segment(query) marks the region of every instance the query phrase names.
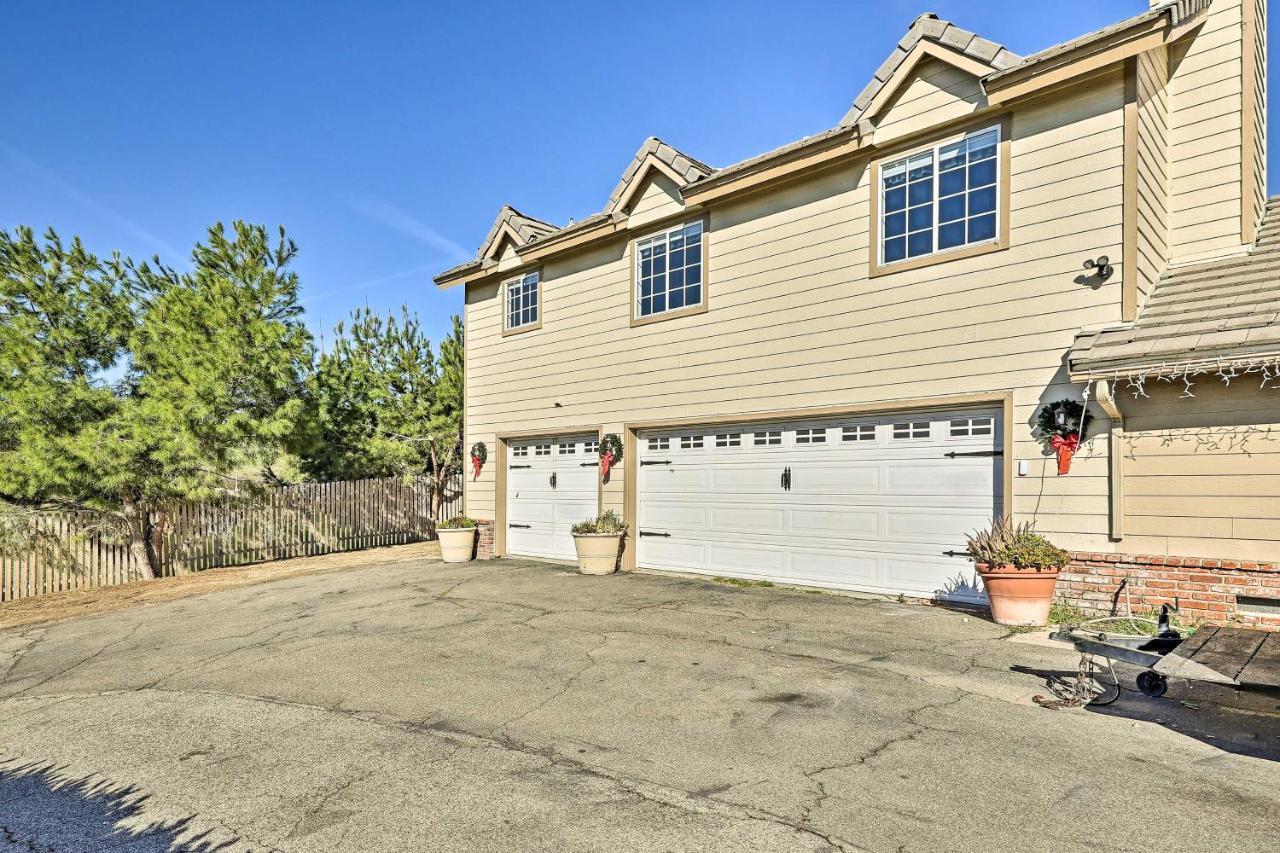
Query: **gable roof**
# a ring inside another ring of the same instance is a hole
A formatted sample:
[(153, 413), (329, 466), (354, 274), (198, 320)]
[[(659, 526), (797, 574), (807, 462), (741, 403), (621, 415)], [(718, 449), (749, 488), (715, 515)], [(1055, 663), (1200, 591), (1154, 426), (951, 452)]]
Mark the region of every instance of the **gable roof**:
[(914, 63), (914, 58), (925, 54), (921, 48), (928, 44), (940, 45), (944, 51), (929, 51), (933, 55), (947, 62), (949, 53), (975, 61), (987, 73), (1006, 69), (1022, 62), (1022, 58), (1003, 47), (942, 19), (930, 12), (917, 17), (894, 49), (878, 69), (841, 120), (839, 126), (846, 127), (854, 125), (866, 115), (868, 108), (883, 95), (892, 91), (905, 75), (897, 72)]
[(713, 168), (683, 153), (656, 137), (650, 136), (640, 147), (610, 195), (604, 212), (612, 213), (623, 208), (651, 170), (657, 170), (667, 175), (681, 188), (713, 173)]
[(1238, 360), (1280, 354), (1280, 196), (1270, 198), (1254, 249), (1246, 256), (1179, 267), (1165, 273), (1133, 323), (1080, 333), (1069, 355), (1072, 376), (1125, 375), (1224, 359)]
[(557, 226), (526, 215), (509, 205), (504, 205), (479, 250), (480, 258), (487, 257), (500, 243), (504, 236), (510, 237), (519, 247), (548, 234), (558, 230)]

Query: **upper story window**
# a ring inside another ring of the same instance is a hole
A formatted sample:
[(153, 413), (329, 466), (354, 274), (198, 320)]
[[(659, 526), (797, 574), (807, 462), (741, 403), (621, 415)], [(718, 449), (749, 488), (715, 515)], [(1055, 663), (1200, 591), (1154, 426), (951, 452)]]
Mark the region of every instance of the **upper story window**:
[(967, 134), (960, 140), (933, 147), (885, 164), (880, 169), (880, 263), (886, 265), (980, 244), (997, 242), (999, 232), (999, 157), (1001, 130), (998, 126)]
[(667, 230), (636, 242), (635, 297), (635, 318), (642, 319), (702, 306), (705, 293), (703, 274), (703, 221), (699, 219)]
[(540, 288), (539, 273), (535, 271), (505, 282), (506, 298), (505, 329), (512, 330), (538, 325), (540, 320)]

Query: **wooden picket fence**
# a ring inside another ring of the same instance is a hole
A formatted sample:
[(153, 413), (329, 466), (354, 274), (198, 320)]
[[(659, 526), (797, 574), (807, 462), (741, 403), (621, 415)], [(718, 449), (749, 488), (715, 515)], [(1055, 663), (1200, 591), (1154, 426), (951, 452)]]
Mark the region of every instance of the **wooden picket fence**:
[[(158, 512), (153, 540), (162, 575), (173, 575), (213, 568), (348, 551), (434, 539), (436, 521), (461, 512), (461, 475), (451, 482), (438, 518), (431, 513), (430, 490), (426, 482), (406, 482), (395, 478), (293, 485), (272, 490), (259, 500), (173, 504)], [(20, 551), (0, 550), (0, 602), (66, 590), (126, 583), (139, 577), (126, 540), (89, 515), (63, 512), (39, 515), (30, 546)]]

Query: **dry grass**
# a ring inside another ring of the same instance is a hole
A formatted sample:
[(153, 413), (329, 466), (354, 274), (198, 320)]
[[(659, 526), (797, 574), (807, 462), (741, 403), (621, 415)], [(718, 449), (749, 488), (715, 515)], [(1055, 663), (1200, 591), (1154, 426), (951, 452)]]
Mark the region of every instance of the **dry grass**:
[(246, 566), (211, 569), (195, 573), (115, 586), (67, 591), (0, 604), (0, 630), (106, 612), (138, 604), (155, 603), (232, 588), (269, 582), (294, 577), (390, 563), (436, 558), (440, 555), (438, 543), (433, 541), (315, 557), (283, 560)]

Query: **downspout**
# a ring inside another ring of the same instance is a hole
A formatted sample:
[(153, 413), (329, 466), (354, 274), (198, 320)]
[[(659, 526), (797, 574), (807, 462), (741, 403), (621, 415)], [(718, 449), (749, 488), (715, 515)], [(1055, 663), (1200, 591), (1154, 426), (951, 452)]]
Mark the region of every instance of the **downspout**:
[(1124, 419), (1116, 401), (1112, 379), (1097, 379), (1095, 385), (1095, 398), (1102, 409), (1111, 421), (1108, 437), (1109, 479), (1109, 498), (1110, 502), (1109, 523), (1109, 539), (1114, 542), (1122, 541), (1124, 534), (1124, 513), (1123, 509), (1124, 493), (1123, 453)]

